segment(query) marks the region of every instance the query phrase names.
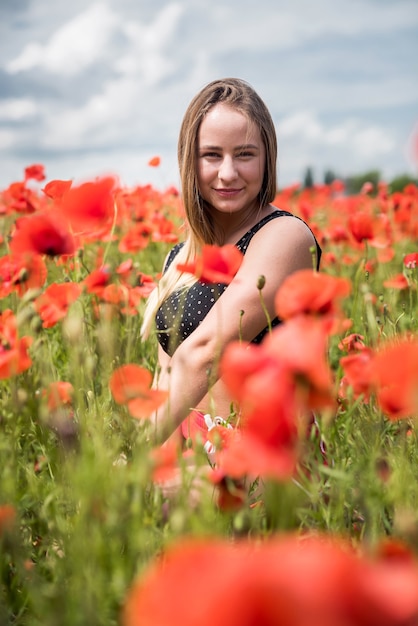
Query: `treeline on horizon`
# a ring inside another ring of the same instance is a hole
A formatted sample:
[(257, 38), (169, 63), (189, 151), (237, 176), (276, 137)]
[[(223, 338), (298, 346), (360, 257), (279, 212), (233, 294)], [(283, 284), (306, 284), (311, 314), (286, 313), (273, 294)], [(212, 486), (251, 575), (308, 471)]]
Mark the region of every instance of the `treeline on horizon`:
[(418, 176), (415, 177), (407, 173), (401, 174), (390, 180), (386, 180), (382, 177), (382, 173), (377, 169), (368, 170), (362, 173), (355, 174), (345, 177), (340, 176), (331, 169), (325, 171), (321, 181), (315, 178), (314, 168), (309, 165), (306, 169), (302, 178), (302, 186), (306, 189), (315, 187), (318, 184), (325, 184), (330, 185), (336, 180), (340, 180), (344, 183), (346, 195), (354, 195), (360, 193), (363, 187), (367, 183), (371, 183), (374, 192), (378, 190), (379, 183), (384, 182), (388, 184), (391, 193), (398, 192), (402, 192), (408, 184), (413, 184), (418, 186)]

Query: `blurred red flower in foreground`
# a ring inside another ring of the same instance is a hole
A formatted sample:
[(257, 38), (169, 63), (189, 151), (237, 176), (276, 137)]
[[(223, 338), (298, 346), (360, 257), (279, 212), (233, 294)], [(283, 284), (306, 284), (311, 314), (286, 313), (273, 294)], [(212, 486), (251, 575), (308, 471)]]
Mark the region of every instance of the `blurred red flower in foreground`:
[(228, 244), (224, 246), (208, 245), (203, 246), (202, 253), (195, 261), (183, 264), (176, 264), (179, 271), (193, 274), (203, 283), (218, 283), (229, 284), (236, 274), (243, 260), (243, 254), (232, 244)]
[(288, 320), (277, 328), (264, 340), (263, 351), (271, 357), (281, 361), (290, 373), (298, 390), (299, 402), (303, 400), (308, 410), (333, 405), (333, 378), (327, 358), (328, 332), (321, 319), (311, 317), (307, 315), (302, 315)]
[(153, 463), (152, 478), (155, 483), (163, 483), (171, 478), (179, 466), (178, 462), (179, 458), (179, 449), (177, 444), (172, 441), (168, 441), (165, 445), (154, 448), (150, 451), (150, 457)]
[(44, 329), (54, 326), (59, 321), (65, 317), (71, 304), (77, 300), (82, 291), (82, 287), (79, 283), (70, 282), (58, 284), (54, 283), (49, 286), (42, 295), (37, 298), (34, 302), (35, 308), (42, 320)]
[(152, 382), (152, 375), (150, 371), (135, 364), (128, 364), (120, 367), (114, 371), (111, 377), (109, 385), (115, 402), (122, 404), (126, 404), (131, 415), (135, 418), (146, 418), (160, 406), (165, 401), (168, 396), (168, 392), (149, 388)]
[(106, 177), (95, 181), (87, 182), (75, 187), (71, 187), (63, 196), (61, 200), (57, 205), (56, 209), (69, 223), (75, 232), (84, 232), (100, 228), (114, 216), (115, 209), (114, 204), (114, 192), (116, 181), (114, 177)]
[(32, 342), (32, 338), (28, 336), (18, 338), (18, 333), (16, 319), (13, 312), (7, 308), (0, 316), (0, 379), (5, 379), (23, 372), (32, 365), (32, 361), (28, 353), (28, 349)]
[(295, 272), (285, 279), (276, 294), (275, 305), (277, 315), (284, 320), (303, 314), (329, 318), (331, 322), (342, 318), (340, 306), (340, 301), (351, 293), (351, 283), (348, 279), (335, 277), (306, 269)]
[(413, 557), (389, 559), (356, 554), (348, 543), (320, 536), (284, 535), (261, 542), (229, 542), (216, 539), (185, 539), (167, 550), (161, 558), (155, 561), (133, 585), (127, 595), (122, 617), (123, 626), (374, 626), (405, 626), (418, 621), (418, 565)]
[(30, 254), (35, 254), (53, 256), (74, 254), (76, 247), (74, 237), (70, 232), (66, 223), (55, 214), (50, 211), (45, 211), (17, 219), (15, 224), (16, 228), (10, 243), (10, 248), (13, 254), (19, 255)]
[(239, 431), (217, 457), (219, 472), (238, 477), (248, 474), (283, 478), (293, 473), (298, 458), (299, 432), (304, 427), (312, 409), (334, 405), (333, 379), (326, 358), (327, 334), (322, 321), (306, 316), (299, 316), (274, 329), (259, 346), (245, 346), (238, 342), (228, 345), (220, 362), (220, 374), (232, 397), (240, 407), (242, 415)]

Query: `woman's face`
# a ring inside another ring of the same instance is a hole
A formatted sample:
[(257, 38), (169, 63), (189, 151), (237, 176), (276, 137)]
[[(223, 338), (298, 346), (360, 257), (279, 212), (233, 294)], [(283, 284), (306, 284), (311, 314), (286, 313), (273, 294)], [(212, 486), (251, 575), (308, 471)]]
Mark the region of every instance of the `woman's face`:
[(208, 112), (201, 124), (198, 139), (198, 164), (197, 171), (199, 188), (201, 196), (216, 210), (223, 213), (235, 213), (250, 210), (258, 206), (258, 196), (263, 182), (266, 158), (265, 149), (258, 127), (244, 115), (227, 104), (219, 103)]

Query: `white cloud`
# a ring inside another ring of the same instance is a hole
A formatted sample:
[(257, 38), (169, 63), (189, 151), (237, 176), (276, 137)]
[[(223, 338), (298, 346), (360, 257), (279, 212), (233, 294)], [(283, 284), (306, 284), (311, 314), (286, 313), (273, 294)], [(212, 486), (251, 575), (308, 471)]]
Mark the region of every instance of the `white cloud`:
[(154, 21), (147, 25), (138, 21), (127, 22), (123, 25), (122, 30), (130, 42), (130, 50), (115, 61), (114, 68), (124, 75), (138, 75), (149, 85), (157, 84), (162, 78), (168, 75), (175, 67), (173, 55), (167, 54), (166, 50), (174, 34), (180, 18), (183, 12), (183, 7), (178, 3), (169, 3), (157, 15)]
[(18, 121), (35, 115), (38, 107), (34, 101), (30, 99), (26, 99), (8, 98), (10, 99), (0, 100), (0, 120), (9, 121)]
[(352, 134), (351, 142), (354, 149), (359, 153), (369, 158), (373, 158), (385, 154), (389, 153), (395, 148), (395, 143), (391, 137), (382, 129), (378, 127), (369, 127), (367, 128), (360, 128)]
[(112, 142), (120, 143), (136, 134), (141, 133), (143, 138), (149, 133), (159, 110), (161, 114), (160, 130), (169, 123), (171, 108), (163, 98), (158, 96), (158, 83), (176, 70), (176, 62), (168, 49), (183, 10), (178, 3), (171, 3), (162, 9), (150, 24), (145, 25), (137, 21), (124, 24), (121, 29), (130, 41), (129, 53), (115, 58), (113, 67), (119, 72), (118, 77), (106, 80), (99, 92), (92, 95), (85, 104), (77, 108), (61, 106), (56, 115), (49, 115), (45, 121), (46, 129), (40, 141), (43, 146), (50, 148), (73, 148), (82, 147), (87, 144), (91, 147), (105, 146)]
[(0, 144), (2, 147), (2, 149), (8, 149), (14, 146), (15, 144), (15, 132), (14, 134), (11, 130), (5, 129), (0, 129)]
[(311, 140), (320, 139), (324, 131), (314, 114), (308, 111), (300, 111), (285, 118), (280, 122), (279, 129), (280, 135), (283, 137), (303, 134), (306, 138)]
[[(298, 0), (292, 3), (287, 0), (275, 0), (271, 2), (257, 2), (254, 11), (243, 8), (239, 15), (239, 28), (233, 27), (237, 20), (237, 6), (234, 2), (220, 7), (215, 3), (211, 6), (208, 22), (217, 23), (217, 45), (223, 50), (242, 49), (287, 49), (300, 46), (327, 35), (353, 37), (357, 35), (391, 33), (398, 28), (411, 28), (418, 25), (418, 14), (416, 0), (401, 0), (383, 5), (369, 0)], [(196, 41), (205, 40), (208, 36), (213, 37), (212, 28), (200, 29), (195, 30)]]
[(31, 42), (26, 45), (18, 56), (6, 65), (6, 70), (12, 74), (33, 69), (39, 67), (53, 73), (64, 75), (75, 75), (99, 59), (105, 49), (108, 42), (118, 23), (118, 16), (104, 4), (98, 3), (92, 5), (83, 12), (60, 27), (56, 31), (45, 44)]
[[(95, 3), (79, 14), (59, 27), (44, 44), (34, 41), (27, 43), (19, 55), (7, 63), (5, 67), (9, 73), (14, 74), (38, 67), (52, 73), (69, 76), (78, 74), (96, 62), (109, 58), (109, 66), (122, 75), (138, 75), (150, 85), (155, 84), (170, 73), (174, 66), (173, 56), (165, 53), (166, 47), (174, 32), (183, 11), (182, 5), (176, 2), (172, 2), (163, 7), (150, 24), (145, 24), (138, 20), (126, 20), (117, 11), (117, 5), (114, 10), (102, 3)], [(112, 37), (119, 34), (127, 39), (129, 47), (127, 52), (113, 46)]]
[(106, 84), (100, 93), (91, 97), (86, 104), (78, 108), (72, 108), (64, 107), (57, 110), (56, 115), (50, 115), (45, 121), (46, 128), (41, 140), (42, 145), (49, 148), (67, 149), (89, 146), (90, 150), (93, 146), (106, 145), (111, 140), (116, 141), (132, 131), (132, 126), (135, 122), (134, 112), (139, 98), (138, 87), (134, 80), (127, 79), (120, 79)]
[(320, 122), (316, 114), (310, 111), (300, 111), (285, 118), (278, 124), (278, 138), (302, 140), (308, 144), (319, 146), (331, 146), (338, 149), (342, 147), (347, 151), (368, 158), (378, 157), (389, 153), (395, 149), (395, 141), (386, 130), (377, 126), (371, 126), (357, 119), (346, 119), (334, 126), (326, 126)]

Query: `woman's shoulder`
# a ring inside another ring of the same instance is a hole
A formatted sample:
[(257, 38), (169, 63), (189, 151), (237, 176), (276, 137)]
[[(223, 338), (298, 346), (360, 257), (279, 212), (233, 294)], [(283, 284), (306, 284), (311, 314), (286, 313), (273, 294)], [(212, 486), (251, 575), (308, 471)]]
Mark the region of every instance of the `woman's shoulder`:
[(245, 253), (248, 246), (253, 237), (266, 225), (274, 220), (278, 218), (296, 218), (296, 216), (289, 212), (275, 207), (271, 207), (271, 211), (260, 219), (250, 228), (247, 231), (238, 241), (236, 245), (241, 251)]
[(249, 248), (256, 254), (273, 254), (275, 249), (279, 255), (281, 250), (285, 250), (302, 251), (307, 248), (309, 249), (314, 246), (317, 260), (316, 264), (318, 268), (322, 252), (314, 234), (307, 223), (299, 217), (289, 212), (274, 208), (274, 210), (262, 219), (240, 240), (239, 245), (240, 249), (245, 253)]

